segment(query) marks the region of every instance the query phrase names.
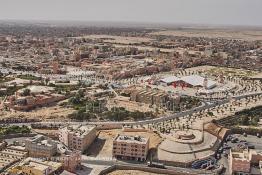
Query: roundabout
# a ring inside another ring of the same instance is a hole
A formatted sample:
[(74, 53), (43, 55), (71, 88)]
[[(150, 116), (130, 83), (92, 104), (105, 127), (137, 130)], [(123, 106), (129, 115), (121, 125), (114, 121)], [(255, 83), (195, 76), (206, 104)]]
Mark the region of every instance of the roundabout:
[(179, 143), (190, 144), (194, 144), (201, 143), (203, 140), (203, 134), (200, 130), (192, 129), (186, 130), (182, 130), (174, 129), (176, 130), (172, 130), (169, 135), (168, 135), (165, 137), (171, 140)]

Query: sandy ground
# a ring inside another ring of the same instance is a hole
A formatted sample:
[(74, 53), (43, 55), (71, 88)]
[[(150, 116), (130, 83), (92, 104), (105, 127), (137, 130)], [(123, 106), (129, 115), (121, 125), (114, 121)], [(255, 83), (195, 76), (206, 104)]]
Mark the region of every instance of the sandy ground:
[(138, 44), (144, 42), (149, 42), (153, 39), (142, 37), (127, 37), (121, 36), (105, 35), (86, 35), (88, 36), (79, 37), (82, 38), (99, 39), (103, 39), (104, 42), (108, 43), (112, 43), (129, 44), (133, 44), (137, 43)]
[(112, 157), (112, 151), (113, 141), (115, 137), (119, 134), (132, 135), (139, 135), (145, 137), (150, 137), (150, 148), (155, 148), (162, 140), (162, 138), (156, 134), (152, 132), (124, 132), (120, 129), (116, 129), (112, 130), (101, 130), (95, 142), (93, 142), (93, 143), (88, 150), (88, 154), (89, 156), (99, 158)]
[(114, 107), (123, 107), (127, 109), (127, 110), (132, 112), (136, 111), (145, 112), (154, 112), (154, 110), (152, 107), (151, 109), (149, 104), (141, 103), (133, 101), (130, 101), (129, 98), (123, 98), (122, 96), (118, 96), (114, 98), (108, 100), (107, 104), (107, 108), (110, 109)]
[(55, 106), (39, 108), (31, 111), (30, 112), (16, 111), (3, 111), (0, 113), (0, 117), (1, 119), (6, 118), (31, 118), (44, 119), (42, 120), (49, 119), (63, 119), (67, 118), (68, 114), (70, 114), (74, 112), (74, 110), (70, 108), (65, 108), (58, 105), (55, 105)]
[[(137, 48), (139, 50), (145, 51), (143, 50), (155, 51), (156, 49), (160, 49), (161, 52), (170, 53), (178, 50), (176, 49), (177, 50), (173, 49), (162, 48), (147, 46), (131, 46)], [(127, 46), (123, 44), (114, 44), (115, 47), (124, 48)]]
[(256, 78), (262, 78), (262, 73), (259, 73), (253, 76), (251, 77)]
[(141, 171), (131, 170), (117, 170), (115, 171), (114, 171), (108, 174), (109, 175), (157, 175), (159, 174), (146, 172)]
[(217, 38), (236, 39), (247, 40), (262, 40), (262, 30), (260, 29), (253, 30), (241, 29), (195, 29), (189, 28), (191, 29), (173, 30), (169, 30), (157, 32), (150, 33), (153, 35), (164, 35), (179, 36), (194, 37), (198, 37)]
[(229, 74), (233, 76), (247, 76), (245, 77), (260, 76), (261, 78), (262, 74), (256, 71), (252, 71), (241, 69), (228, 68), (224, 67), (208, 66), (198, 66), (196, 67), (188, 68), (185, 70), (192, 71), (199, 71), (199, 70), (207, 72), (209, 74), (218, 74), (229, 75)]
[(58, 135), (58, 130), (54, 130), (44, 129), (33, 129), (33, 131), (39, 134), (50, 135)]

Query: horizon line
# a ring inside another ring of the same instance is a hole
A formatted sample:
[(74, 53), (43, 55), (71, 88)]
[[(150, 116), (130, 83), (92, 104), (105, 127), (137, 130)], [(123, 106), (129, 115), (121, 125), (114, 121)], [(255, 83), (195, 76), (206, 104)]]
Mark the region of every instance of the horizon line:
[[(184, 28), (196, 28), (207, 27), (211, 29), (214, 28), (261, 28), (262, 30), (262, 25), (254, 25), (234, 24), (216, 24), (208, 23), (210, 24), (202, 23), (189, 23), (175, 22), (177, 23), (171, 22), (156, 22), (144, 21), (146, 22), (140, 21), (113, 21), (115, 20), (110, 21), (94, 20), (95, 21), (89, 20), (84, 20), (68, 19), (70, 20), (62, 19), (11, 19), (0, 19), (0, 23), (2, 22), (6, 22), (6, 23), (10, 22), (23, 23), (33, 23), (36, 25), (42, 23), (44, 23), (52, 25), (56, 24), (57, 25), (62, 24), (77, 26), (85, 25), (87, 27), (96, 27), (95, 24), (98, 25), (98, 24), (102, 26), (96, 26), (98, 27), (142, 27), (169, 28)], [(116, 26), (110, 26), (110, 24), (119, 24)], [(132, 26), (134, 25), (139, 25), (137, 26)]]

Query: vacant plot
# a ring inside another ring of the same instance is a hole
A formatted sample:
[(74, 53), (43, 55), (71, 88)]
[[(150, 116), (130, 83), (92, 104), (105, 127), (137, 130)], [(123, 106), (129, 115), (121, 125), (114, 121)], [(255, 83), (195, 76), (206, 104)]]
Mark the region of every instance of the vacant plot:
[(213, 28), (208, 29), (184, 28), (185, 29), (173, 30), (169, 30), (156, 32), (150, 33), (153, 35), (161, 35), (174, 36), (193, 37), (197, 37), (216, 38), (237, 39), (242, 40), (251, 40), (249, 41), (256, 40), (262, 40), (262, 30), (260, 29), (211, 29)]
[[(79, 37), (82, 38), (97, 39), (101, 39), (105, 42), (107, 43), (111, 43), (128, 44), (140, 44), (144, 42), (148, 42), (152, 41), (152, 39), (143, 37), (127, 37), (121, 36), (105, 35), (86, 35), (88, 36)], [(78, 36), (77, 38), (79, 38)]]
[(46, 107), (38, 108), (37, 108), (29, 112), (19, 111), (13, 111), (15, 110), (9, 111), (2, 111), (0, 114), (0, 119), (9, 118), (21, 118), (40, 119), (44, 120), (49, 119), (53, 119), (59, 121), (62, 119), (66, 120), (68, 115), (74, 112), (75, 110), (71, 108), (67, 108), (57, 105), (53, 106)]
[(253, 71), (249, 70), (239, 69), (223, 67), (207, 66), (196, 66), (198, 67), (194, 67), (186, 69), (186, 70), (193, 71), (202, 71), (208, 74), (213, 75), (218, 75), (222, 74), (226, 76), (231, 76), (248, 77), (257, 77), (262, 76), (262, 74), (257, 71)]

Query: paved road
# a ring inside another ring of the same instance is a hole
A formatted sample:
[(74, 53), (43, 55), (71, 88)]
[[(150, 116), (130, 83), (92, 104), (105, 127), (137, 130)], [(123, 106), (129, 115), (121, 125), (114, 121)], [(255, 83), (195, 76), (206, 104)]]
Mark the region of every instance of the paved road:
[[(144, 125), (149, 124), (166, 121), (172, 119), (178, 118), (193, 114), (200, 111), (210, 109), (214, 107), (228, 103), (231, 100), (229, 99), (230, 98), (219, 101), (218, 101), (215, 103), (206, 103), (203, 105), (199, 107), (171, 115), (167, 116), (165, 116), (154, 119), (140, 121), (128, 122), (129, 121), (121, 122), (113, 122), (115, 121), (109, 122), (68, 122), (66, 123), (70, 124), (95, 125)], [(257, 95), (262, 95), (262, 92), (257, 92), (259, 93), (253, 93), (241, 95), (232, 97), (232, 99), (240, 100), (241, 99), (252, 96)], [(50, 124), (65, 124), (65, 122), (55, 121), (48, 121), (46, 122), (35, 122), (33, 123)], [(32, 124), (30, 123), (15, 123), (11, 125), (26, 125), (28, 126)]]
[[(108, 161), (104, 160), (82, 160), (82, 164), (83, 163), (94, 165), (112, 166), (115, 165), (124, 165), (132, 167), (139, 167), (139, 168), (143, 167), (148, 168), (148, 167), (145, 163), (135, 162), (126, 162), (115, 160)], [(168, 169), (166, 170), (170, 170), (179, 173), (187, 174), (192, 173), (197, 175), (200, 174), (207, 175), (211, 175), (215, 174), (214, 172), (210, 171), (197, 170), (195, 169), (185, 168), (169, 166), (164, 166)], [(150, 169), (152, 169), (151, 167)]]

